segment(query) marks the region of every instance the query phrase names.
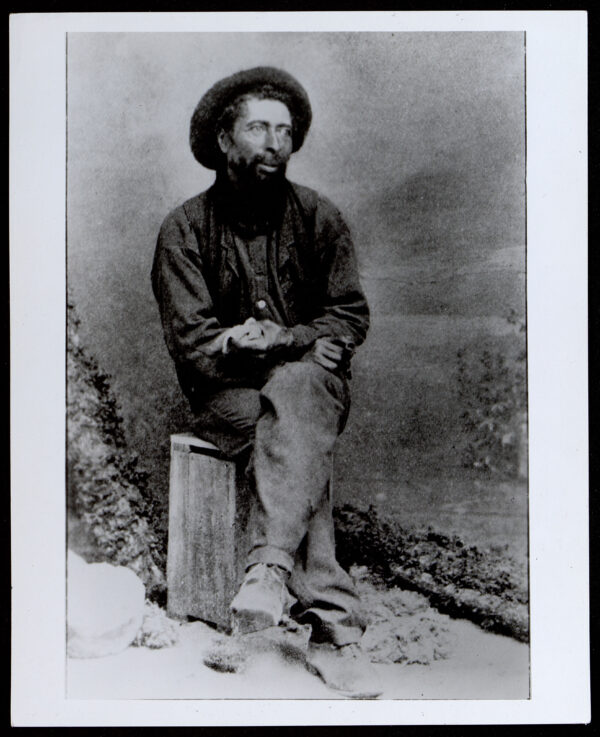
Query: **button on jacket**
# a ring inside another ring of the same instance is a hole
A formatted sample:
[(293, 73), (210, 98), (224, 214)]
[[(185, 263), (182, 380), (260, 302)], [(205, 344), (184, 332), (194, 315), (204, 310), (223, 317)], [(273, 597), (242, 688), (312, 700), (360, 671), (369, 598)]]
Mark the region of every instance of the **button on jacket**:
[(168, 215), (160, 229), (152, 271), (152, 284), (159, 306), (167, 347), (175, 363), (180, 383), (193, 406), (215, 391), (231, 386), (252, 385), (252, 375), (263, 375), (270, 368), (269, 361), (282, 361), (281, 354), (254, 357), (245, 353), (223, 355), (220, 339), (226, 328), (242, 323), (249, 317), (268, 318), (291, 329), (293, 344), (284, 360), (294, 360), (307, 351), (319, 336), (349, 336), (357, 346), (364, 341), (369, 323), (369, 311), (359, 280), (355, 254), (349, 231), (337, 209), (325, 198), (308, 188), (286, 181), (277, 213), (266, 229), (267, 240), (268, 288), (256, 298), (256, 291), (241, 260), (236, 238), (241, 234), (231, 215), (226, 189), (218, 180), (210, 189), (189, 200)]

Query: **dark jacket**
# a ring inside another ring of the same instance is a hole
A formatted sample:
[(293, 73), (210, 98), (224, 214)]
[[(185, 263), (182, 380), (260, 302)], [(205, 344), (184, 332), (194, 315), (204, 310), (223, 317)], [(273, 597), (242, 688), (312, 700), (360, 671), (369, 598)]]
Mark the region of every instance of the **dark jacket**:
[[(242, 323), (250, 316), (262, 317), (251, 302), (218, 186), (214, 185), (210, 189), (189, 200), (168, 215), (160, 229), (152, 271), (152, 285), (159, 307), (167, 347), (174, 361), (182, 388), (193, 404), (207, 393), (228, 386), (252, 384), (249, 375), (256, 370), (256, 359), (242, 360), (213, 351), (212, 345), (225, 328)], [(269, 241), (270, 293), (283, 323), (293, 331), (294, 343), (286, 360), (292, 360), (308, 350), (318, 336), (350, 336), (357, 346), (364, 341), (369, 323), (368, 307), (359, 282), (355, 253), (348, 229), (337, 209), (327, 200), (308, 188), (287, 181), (280, 212)]]

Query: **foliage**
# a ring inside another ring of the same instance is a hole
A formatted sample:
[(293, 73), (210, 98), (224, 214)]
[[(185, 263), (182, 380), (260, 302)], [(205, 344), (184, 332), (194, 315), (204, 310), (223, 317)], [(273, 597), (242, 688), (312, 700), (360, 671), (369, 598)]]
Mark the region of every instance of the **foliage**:
[(427, 595), (431, 602), (442, 611), (470, 619), (485, 628), (523, 640), (528, 639), (528, 606), (527, 571), (508, 556), (505, 548), (481, 550), (474, 546), (467, 547), (459, 538), (442, 535), (430, 529), (426, 531), (408, 531), (395, 522), (381, 520), (373, 506), (364, 512), (348, 504), (334, 510), (336, 530), (336, 552), (340, 564), (347, 569), (354, 565), (365, 566), (380, 581), (388, 587), (409, 588)]
[[(457, 352), (457, 382), (459, 401), (464, 408), (461, 418), (465, 439), (462, 449), (462, 462), (465, 467), (475, 469), (485, 474), (508, 478), (518, 476), (521, 426), (524, 421), (527, 403), (526, 388), (526, 354), (524, 348), (512, 357), (498, 350), (483, 349), (479, 351), (463, 349)], [(519, 324), (515, 315), (511, 314), (507, 321), (517, 326), (520, 333), (525, 333), (525, 324)]]
[(126, 565), (136, 572), (145, 583), (148, 596), (160, 595), (164, 590), (164, 545), (153, 529), (155, 510), (148, 488), (147, 472), (139, 466), (138, 456), (128, 450), (117, 400), (109, 385), (109, 378), (81, 346), (78, 334), (79, 322), (72, 304), (68, 304), (67, 329), (67, 503), (70, 520), (77, 520), (77, 525), (88, 543), (84, 553), (88, 560), (104, 560), (117, 565)]

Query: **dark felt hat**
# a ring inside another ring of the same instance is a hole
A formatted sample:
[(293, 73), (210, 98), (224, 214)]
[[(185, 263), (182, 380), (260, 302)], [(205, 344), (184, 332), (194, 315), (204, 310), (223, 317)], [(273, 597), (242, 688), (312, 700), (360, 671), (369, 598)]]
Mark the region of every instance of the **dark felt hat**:
[(197, 105), (191, 119), (190, 132), (190, 145), (195, 158), (204, 166), (210, 169), (217, 169), (222, 155), (216, 138), (216, 129), (219, 119), (225, 108), (235, 100), (239, 95), (251, 92), (267, 84), (272, 86), (284, 93), (293, 121), (293, 144), (292, 151), (297, 151), (302, 145), (312, 119), (312, 112), (308, 96), (305, 90), (295, 78), (285, 71), (272, 67), (257, 67), (248, 70), (244, 70), (219, 81), (205, 93)]

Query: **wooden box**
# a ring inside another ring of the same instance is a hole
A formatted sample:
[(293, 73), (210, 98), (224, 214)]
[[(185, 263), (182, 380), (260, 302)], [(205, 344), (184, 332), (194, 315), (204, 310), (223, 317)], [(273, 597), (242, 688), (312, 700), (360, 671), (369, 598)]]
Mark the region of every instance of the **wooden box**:
[(168, 612), (170, 616), (181, 618), (189, 616), (207, 621), (225, 629), (230, 626), (229, 605), (243, 577), (245, 560), (248, 549), (250, 490), (244, 476), (234, 462), (223, 457), (214, 445), (191, 435), (178, 434), (171, 436), (171, 453), (167, 568)]

